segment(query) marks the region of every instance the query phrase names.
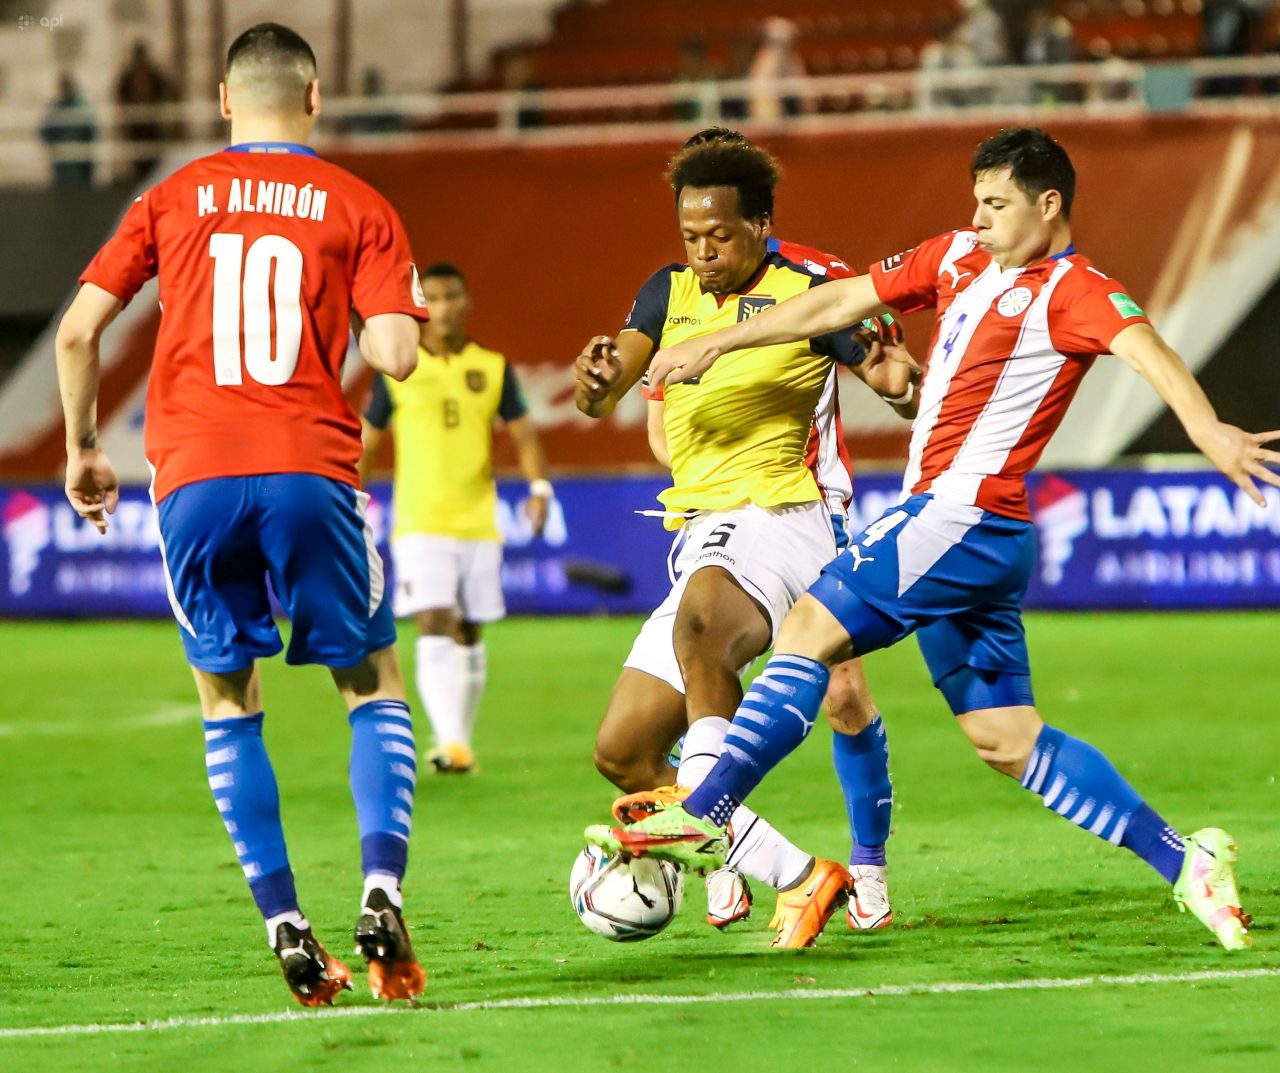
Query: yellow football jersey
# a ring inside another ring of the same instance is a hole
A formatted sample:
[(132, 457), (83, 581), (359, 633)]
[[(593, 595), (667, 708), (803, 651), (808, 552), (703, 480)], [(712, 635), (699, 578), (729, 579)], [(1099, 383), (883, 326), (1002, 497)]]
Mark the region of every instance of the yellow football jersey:
[(419, 365), (403, 383), (378, 375), (365, 419), (379, 429), (395, 425), (394, 536), (425, 533), (472, 540), (499, 540), (496, 519), (496, 491), (492, 471), (493, 419), (516, 420), (528, 411), (513, 371), (503, 355), (469, 341), (457, 355), (436, 355), (419, 346)]
[[(724, 509), (750, 502), (765, 508), (816, 501), (822, 496), (805, 458), (814, 414), (833, 361), (856, 365), (865, 355), (849, 331), (800, 342), (745, 350), (724, 355), (700, 378), (663, 388), (665, 433), (671, 460), (673, 485), (658, 497), (671, 513)], [(775, 253), (770, 253), (742, 293), (720, 297), (705, 291), (690, 267), (673, 263), (653, 275), (640, 292), (623, 329), (642, 332), (662, 348), (740, 321), (828, 279)], [(668, 528), (679, 527), (680, 518), (669, 519)]]

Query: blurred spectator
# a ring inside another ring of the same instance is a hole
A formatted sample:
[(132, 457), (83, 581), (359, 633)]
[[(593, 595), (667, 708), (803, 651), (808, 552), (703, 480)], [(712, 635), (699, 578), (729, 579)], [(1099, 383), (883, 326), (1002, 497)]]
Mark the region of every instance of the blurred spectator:
[(779, 80), (803, 77), (807, 74), (802, 59), (796, 47), (797, 27), (791, 20), (779, 17), (765, 19), (762, 30), (762, 40), (753, 60), (747, 78), (755, 85), (751, 93), (750, 114), (752, 119), (763, 121), (776, 121), (784, 117), (796, 116), (803, 112), (803, 101), (799, 96), (781, 93), (776, 84)]
[(385, 83), (381, 70), (375, 67), (368, 67), (362, 73), (360, 95), (362, 99), (359, 110), (351, 112), (339, 123), (339, 129), (347, 133), (389, 133), (405, 130), (405, 118), (393, 108), (379, 105), (378, 99), (386, 95)]
[(1076, 57), (1076, 45), (1071, 24), (1065, 17), (1049, 9), (1041, 8), (1031, 12), (1026, 23), (1026, 33), (1022, 53), (1022, 62), (1028, 65), (1042, 65), (1071, 63)]
[(718, 99), (714, 89), (715, 73), (708, 59), (706, 42), (701, 39), (685, 39), (680, 46), (680, 58), (676, 81), (680, 91), (676, 101), (676, 118), (683, 122), (705, 123), (715, 118), (709, 107)]
[(962, 22), (941, 23), (935, 30), (935, 40), (924, 46), (920, 54), (921, 93), (929, 107), (945, 109), (964, 106), (970, 102), (973, 91), (970, 87), (955, 84), (954, 80), (947, 78), (947, 85), (938, 85), (937, 75), (948, 76), (954, 73), (976, 71), (977, 62), (967, 37), (962, 31)]
[(957, 32), (979, 66), (994, 66), (1004, 64), (1010, 61), (1005, 23), (992, 7), (988, 0), (961, 0), (962, 16)]
[[(1063, 16), (1047, 8), (1032, 10), (1027, 19), (1021, 59), (1024, 64), (1034, 66), (1066, 64), (1076, 60), (1076, 43), (1070, 22)], [(1079, 86), (1061, 83), (1039, 82), (1031, 87), (1032, 104), (1050, 104), (1081, 100)]]
[[(1211, 58), (1241, 57), (1255, 51), (1255, 44), (1260, 44), (1268, 15), (1276, 5), (1276, 0), (1204, 0), (1202, 11), (1203, 38), (1202, 47), (1205, 56)], [(1239, 77), (1225, 77), (1206, 80), (1204, 89), (1207, 96), (1238, 96), (1244, 91), (1244, 79)]]
[(541, 85), (536, 81), (533, 60), (526, 53), (516, 53), (508, 58), (503, 68), (504, 88), (517, 95), (514, 114), (507, 122), (513, 121), (516, 130), (534, 129), (546, 126), (546, 117), (540, 105), (540, 95)]
[(50, 104), (39, 132), (40, 139), (53, 151), (52, 168), (52, 180), (57, 185), (91, 185), (94, 177), (93, 145), (98, 133), (96, 121), (75, 80), (69, 73), (60, 75), (57, 97)]
[[(141, 39), (134, 43), (129, 62), (122, 71), (117, 82), (116, 99), (119, 104), (128, 108), (135, 106), (160, 106), (171, 98), (169, 81), (161, 70), (151, 59), (147, 43)], [(135, 151), (131, 163), (135, 177), (144, 178), (159, 158), (166, 129), (159, 118), (142, 118), (128, 112), (122, 127), (123, 136)]]

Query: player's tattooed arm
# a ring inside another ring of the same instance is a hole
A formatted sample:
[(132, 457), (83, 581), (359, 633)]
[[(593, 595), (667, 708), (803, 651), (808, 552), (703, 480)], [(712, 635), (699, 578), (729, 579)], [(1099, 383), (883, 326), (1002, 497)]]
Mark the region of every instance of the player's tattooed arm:
[(1280, 430), (1263, 433), (1251, 433), (1219, 420), (1213, 405), (1179, 355), (1148, 324), (1135, 324), (1121, 330), (1111, 341), (1111, 350), (1147, 380), (1176, 415), (1194, 444), (1218, 469), (1260, 505), (1266, 503), (1256, 481), (1280, 487), (1280, 476), (1270, 467), (1280, 463), (1280, 452), (1266, 449), (1266, 444), (1280, 441)]
[(67, 464), (65, 491), (74, 509), (103, 533), (107, 527), (106, 514), (114, 512), (118, 496), (119, 483), (110, 461), (100, 447), (97, 424), (97, 407), (100, 372), (99, 345), (102, 333), (123, 308), (123, 300), (92, 283), (85, 283), (63, 316), (55, 338), (56, 363), (66, 430)]
[(642, 377), (655, 345), (643, 332), (624, 331), (618, 337), (594, 336), (587, 344), (574, 361), (575, 403), (581, 412), (592, 418), (602, 418), (610, 415), (619, 401)]

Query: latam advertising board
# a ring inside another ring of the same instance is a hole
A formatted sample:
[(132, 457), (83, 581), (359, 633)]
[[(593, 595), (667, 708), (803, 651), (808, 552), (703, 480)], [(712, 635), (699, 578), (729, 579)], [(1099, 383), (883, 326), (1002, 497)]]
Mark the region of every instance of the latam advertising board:
[[(1058, 609), (1280, 608), (1280, 493), (1272, 492), (1264, 509), (1210, 472), (1090, 471), (1037, 475), (1030, 486), (1040, 552), (1026, 602), (1028, 607)], [(523, 483), (500, 483), (499, 524), (506, 544), (502, 581), (511, 613), (647, 613), (663, 599), (669, 586), (667, 559), (673, 538), (658, 519), (637, 513), (656, 507), (655, 496), (666, 484), (659, 476), (560, 480), (546, 533), (535, 539), (522, 515)], [(11, 617), (162, 617), (170, 614), (155, 515), (144, 488), (126, 488), (105, 537), (77, 519), (57, 486), (0, 488), (0, 615)], [(897, 479), (887, 475), (859, 475), (853, 508), (854, 533), (901, 497)], [(387, 562), (389, 488), (376, 485), (368, 519)]]

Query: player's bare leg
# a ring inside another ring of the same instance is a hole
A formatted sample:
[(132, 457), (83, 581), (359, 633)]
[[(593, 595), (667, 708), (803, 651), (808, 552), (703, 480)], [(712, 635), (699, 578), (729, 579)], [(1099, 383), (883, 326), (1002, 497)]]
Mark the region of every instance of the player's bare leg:
[(278, 789), (262, 737), (263, 711), (260, 683), (255, 664), (235, 672), (217, 674), (193, 668), (204, 720), (207, 771), (214, 799), (232, 840), (255, 900), (264, 917), (268, 940), (279, 961), (285, 979), (299, 1004), (312, 1007), (331, 1003), (340, 991), (352, 988), (350, 970), (321, 946), (300, 909), (280, 823)]
[(443, 774), (466, 774), (476, 770), (466, 710), (466, 672), (459, 640), (463, 627), (459, 614), (454, 607), (440, 607), (419, 611), (415, 618), (419, 633), (415, 647), (417, 687), (422, 704), (432, 725), (435, 742), (427, 757), (436, 772)]
[[(729, 571), (707, 566), (690, 577), (676, 617), (673, 636), (675, 651), (686, 684), (686, 702), (690, 723), (682, 755), (678, 781), (684, 786), (697, 786), (719, 759), (731, 716), (743, 697), (738, 670), (769, 648), (772, 629), (766, 612), (739, 584)], [(774, 946), (791, 947), (812, 945), (834, 910), (845, 903), (848, 874), (838, 863), (817, 859), (794, 846), (765, 821), (745, 808), (732, 817), (735, 839), (725, 864), (769, 883), (780, 893), (771, 926), (776, 932)], [(745, 915), (750, 907), (749, 894), (744, 904), (729, 912)], [(711, 889), (711, 897), (728, 900), (718, 889)], [(712, 887), (720, 887), (713, 874)]]
[(593, 759), (597, 770), (625, 795), (676, 783), (676, 770), (668, 761), (669, 750), (687, 729), (685, 697), (666, 681), (635, 668), (624, 667), (618, 677), (597, 734)]
[(890, 831), (892, 811), (892, 786), (889, 778), (887, 741), (883, 722), (873, 699), (860, 660), (855, 658), (833, 667), (824, 706), (833, 734), (833, 760), (843, 791), (849, 819), (852, 846), (849, 869), (853, 882), (847, 913), (847, 922), (853, 930), (879, 929), (891, 925), (892, 911), (888, 892), (885, 847)]
[(332, 670), (333, 677), (348, 707), (352, 729), (351, 784), (361, 835), (362, 868), (365, 879), (360, 912), (355, 928), (356, 950), (367, 959), (372, 995), (382, 999), (412, 999), (424, 989), (427, 975), (417, 960), (402, 914), (403, 902), (401, 886), (406, 864), (416, 778), (416, 751), (403, 682), (395, 648), (390, 646), (367, 657), (354, 667)]

